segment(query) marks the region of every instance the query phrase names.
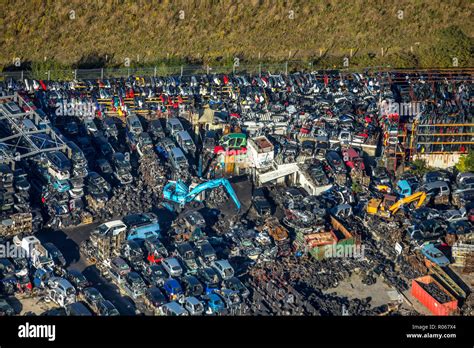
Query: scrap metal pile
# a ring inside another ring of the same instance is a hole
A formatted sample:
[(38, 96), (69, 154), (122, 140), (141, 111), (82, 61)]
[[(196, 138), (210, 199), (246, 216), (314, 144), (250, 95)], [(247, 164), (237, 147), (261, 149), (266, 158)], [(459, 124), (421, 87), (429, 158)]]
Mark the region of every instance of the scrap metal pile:
[[(474, 173), (426, 168), (422, 173), (409, 166), (410, 155), (417, 151), (468, 151), (468, 147), (442, 147), (431, 143), (434, 132), (430, 127), (425, 134), (412, 129), (413, 147), (405, 150), (399, 136), (403, 130), (405, 142), (409, 125), (429, 127), (432, 113), (441, 124), (449, 110), (459, 122), (472, 123), (472, 101), (467, 101), (473, 83), (463, 78), (454, 89), (448, 81), (433, 81), (431, 91), (420, 74), (412, 74), (401, 82), (397, 73), (345, 73), (332, 71), (290, 74), (173, 76), (71, 81), (8, 80), (0, 84), (1, 129), (0, 203), (1, 213), (0, 235), (9, 238), (21, 234), (17, 241), (21, 248), (34, 248), (39, 256), (27, 260), (26, 280), (33, 280), (34, 286), (53, 296), (62, 287), (57, 285), (67, 278), (74, 292), (87, 299), (91, 290), (79, 283), (80, 275), (68, 275), (59, 257), (49, 260), (41, 242), (25, 237), (40, 228), (40, 218), (45, 218), (47, 228), (73, 233), (80, 224), (96, 223), (80, 246), (81, 255), (100, 271), (100, 275), (133, 301), (136, 310), (147, 314), (324, 315), (385, 315), (393, 310), (387, 305), (373, 306), (371, 299), (330, 293), (356, 275), (368, 290), (380, 284), (405, 295), (413, 280), (434, 271), (433, 264), (448, 269), (451, 263), (468, 270), (470, 266), (474, 211)], [(416, 114), (403, 115), (382, 107), (418, 97), (419, 102), (428, 98), (442, 100), (437, 104), (423, 104)], [(456, 288), (454, 279), (443, 277), (446, 287)], [(18, 280), (13, 273), (1, 270), (3, 278)], [(94, 313), (102, 313), (97, 303), (87, 303)], [(404, 162), (399, 154), (403, 149), (408, 157)], [(464, 313), (472, 307), (466, 298)], [(56, 303), (66, 309), (71, 303)], [(228, 209), (232, 200), (236, 209)]]

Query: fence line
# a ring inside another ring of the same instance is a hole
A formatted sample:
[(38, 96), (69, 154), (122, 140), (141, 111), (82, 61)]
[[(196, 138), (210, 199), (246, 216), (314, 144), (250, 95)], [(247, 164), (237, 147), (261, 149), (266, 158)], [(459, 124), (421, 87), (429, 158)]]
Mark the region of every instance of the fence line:
[[(30, 71), (32, 70), (15, 71), (8, 71), (0, 72), (0, 80), (12, 78), (16, 80), (21, 80), (26, 78), (42, 80), (104, 79), (109, 78), (127, 78), (131, 76), (136, 76), (151, 77), (176, 75), (187, 76), (206, 74), (242, 73), (255, 74), (269, 73), (276, 74), (287, 74), (293, 71), (330, 71), (326, 69), (313, 68), (311, 63), (300, 61), (288, 61), (281, 63), (242, 64), (231, 66), (189, 65), (173, 66), (169, 66), (163, 65), (151, 67), (98, 68), (94, 69), (54, 70)], [(403, 71), (408, 70), (425, 71), (422, 69), (397, 69), (380, 66), (375, 67), (357, 68), (342, 68), (336, 69), (342, 72), (371, 72), (376, 73), (393, 70), (398, 70)], [(471, 76), (474, 72), (473, 68), (439, 69), (436, 68), (431, 71), (438, 71), (446, 73), (464, 73)]]

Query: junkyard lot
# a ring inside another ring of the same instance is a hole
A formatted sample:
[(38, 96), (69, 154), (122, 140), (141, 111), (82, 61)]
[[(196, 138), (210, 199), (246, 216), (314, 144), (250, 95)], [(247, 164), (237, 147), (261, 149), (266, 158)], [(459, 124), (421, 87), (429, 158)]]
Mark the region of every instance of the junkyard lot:
[[(67, 269), (74, 269), (82, 272), (87, 279), (91, 282), (93, 287), (97, 288), (102, 295), (113, 303), (122, 315), (134, 315), (140, 313), (151, 314), (144, 306), (142, 300), (132, 300), (128, 296), (124, 296), (116, 285), (103, 278), (95, 265), (88, 262), (79, 252), (79, 245), (89, 238), (90, 234), (100, 223), (94, 223), (52, 232), (47, 230), (42, 231), (37, 237), (43, 242), (53, 242), (62, 252), (67, 262)], [(243, 179), (233, 183), (233, 184), (241, 199), (243, 210), (250, 208), (251, 194), (251, 182)], [(230, 216), (235, 214), (235, 208), (231, 202), (226, 202), (220, 207), (221, 212), (226, 215)], [(23, 304), (26, 308), (31, 307), (31, 301)], [(29, 311), (24, 308), (23, 312)]]

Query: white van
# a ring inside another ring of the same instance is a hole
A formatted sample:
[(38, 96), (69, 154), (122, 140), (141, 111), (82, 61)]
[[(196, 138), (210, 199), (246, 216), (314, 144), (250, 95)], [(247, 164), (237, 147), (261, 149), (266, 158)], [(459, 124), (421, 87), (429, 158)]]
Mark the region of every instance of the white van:
[(166, 122), (166, 128), (169, 133), (171, 136), (175, 136), (178, 132), (184, 131), (184, 128), (179, 119), (175, 118), (168, 118)]
[(445, 181), (436, 181), (434, 182), (426, 183), (423, 188), (427, 194), (434, 194), (437, 196), (446, 196), (450, 194), (450, 188), (447, 182)]
[(192, 154), (196, 151), (196, 147), (190, 135), (187, 131), (181, 131), (176, 134), (176, 140), (178, 144), (183, 150), (184, 152), (188, 154)]
[(178, 170), (184, 170), (188, 169), (188, 163), (186, 158), (183, 152), (180, 148), (176, 147), (171, 150), (170, 157), (170, 161), (175, 169)]

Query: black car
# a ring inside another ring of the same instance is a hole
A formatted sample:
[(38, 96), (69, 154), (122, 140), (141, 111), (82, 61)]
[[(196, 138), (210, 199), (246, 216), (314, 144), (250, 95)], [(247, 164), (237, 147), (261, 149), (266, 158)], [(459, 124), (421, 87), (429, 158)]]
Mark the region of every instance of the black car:
[(326, 159), (329, 165), (335, 173), (345, 173), (346, 171), (344, 164), (339, 154), (335, 151), (328, 151), (326, 154)]
[[(168, 252), (164, 245), (163, 244), (159, 239), (158, 237), (151, 237), (144, 240), (144, 246), (148, 253), (152, 255), (158, 255), (164, 258), (168, 257)], [(126, 223), (128, 222), (123, 221)]]
[(96, 288), (92, 287), (88, 287), (83, 290), (83, 294), (84, 300), (91, 309), (95, 312), (97, 312), (97, 307), (99, 302), (103, 301), (104, 299), (102, 295)]
[(252, 197), (252, 203), (257, 213), (261, 216), (270, 215), (271, 213), (271, 205), (267, 199), (265, 194), (265, 190), (262, 188), (258, 188), (254, 190)]
[(436, 170), (438, 171), (431, 171), (424, 174), (423, 178), (423, 182), (425, 183), (429, 183), (438, 181), (442, 181), (451, 182), (451, 175), (449, 172), (441, 170)]
[(114, 119), (109, 117), (105, 117), (102, 121), (102, 122), (101, 126), (104, 132), (105, 136), (115, 138), (117, 138), (119, 133)]
[(203, 133), (202, 139), (202, 143), (203, 151), (210, 152), (211, 154), (214, 150), (214, 149), (217, 144), (218, 134), (214, 131), (205, 131), (207, 132)]
[(204, 289), (202, 285), (197, 278), (191, 275), (187, 275), (182, 278), (182, 286), (184, 291), (184, 295), (187, 297), (192, 296), (200, 296), (204, 293)]
[(224, 287), (231, 290), (238, 291), (240, 295), (243, 299), (248, 297), (250, 293), (247, 287), (236, 277), (232, 277), (223, 281), (223, 287)]
[(188, 225), (192, 227), (200, 227), (202, 228), (206, 226), (206, 224), (205, 220), (203, 216), (200, 212), (196, 211), (188, 211), (183, 214), (183, 217)]
[(14, 185), (16, 190), (20, 192), (27, 192), (30, 190), (31, 186), (28, 180), (27, 175), (27, 173), (22, 169), (20, 168), (14, 171)]
[(217, 272), (217, 271), (212, 268), (208, 267), (204, 267), (206, 268), (200, 268), (198, 271), (198, 277), (201, 282), (205, 285), (207, 289), (213, 288), (217, 288), (219, 284), (220, 280), (220, 278)]
[(312, 156), (313, 153), (315, 148), (315, 141), (305, 140), (301, 143), (301, 152), (306, 155), (308, 156)]
[(92, 316), (92, 312), (88, 309), (84, 303), (80, 302), (75, 302), (71, 304), (70, 304), (65, 307), (66, 315), (71, 316)]
[(54, 152), (49, 152), (47, 155), (50, 165), (54, 166), (58, 171), (69, 171), (71, 167), (71, 163), (69, 159), (67, 158), (65, 154), (59, 151), (52, 151)]
[(114, 305), (108, 300), (102, 300), (98, 302), (97, 307), (97, 311), (99, 316), (119, 316), (120, 314)]
[(151, 310), (158, 310), (160, 307), (168, 302), (166, 297), (163, 293), (159, 288), (153, 286), (145, 291), (145, 302)]
[(107, 192), (111, 192), (111, 187), (109, 183), (101, 176), (96, 172), (91, 171), (86, 178), (86, 183), (89, 185), (93, 185)]
[(55, 264), (60, 266), (63, 267), (66, 265), (66, 261), (63, 255), (59, 249), (52, 243), (48, 242), (43, 244), (44, 248), (47, 250), (49, 257), (53, 260)]
[(106, 158), (110, 158), (114, 153), (115, 152), (112, 146), (104, 136), (98, 136), (94, 138), (94, 143), (99, 154), (104, 157)]
[(445, 231), (441, 224), (435, 219), (425, 220), (412, 226), (408, 227), (407, 232), (412, 239), (416, 241), (425, 241), (436, 240), (444, 235)]
[(13, 316), (15, 315), (15, 311), (13, 307), (4, 299), (1, 299), (0, 297), (0, 316)]
[(391, 185), (391, 181), (387, 170), (385, 167), (374, 167), (372, 170), (371, 184), (376, 185)]
[(152, 120), (148, 123), (148, 127), (147, 130), (152, 139), (155, 143), (160, 139), (164, 138), (165, 134), (160, 120), (158, 119), (154, 119), (156, 120)]
[(205, 240), (196, 243), (196, 247), (198, 254), (198, 258), (200, 259), (201, 263), (210, 265), (211, 263), (217, 259), (216, 251), (215, 250), (209, 241)]
[(111, 165), (108, 160), (104, 158), (101, 158), (96, 160), (96, 166), (97, 170), (103, 177), (107, 178), (111, 178), (111, 176), (113, 173), (113, 169)]
[(312, 179), (316, 182), (318, 186), (324, 186), (329, 184), (330, 183), (322, 165), (320, 164), (313, 164), (309, 166), (308, 171), (308, 172)]
[(124, 245), (122, 249), (122, 254), (123, 258), (133, 263), (142, 260), (144, 256), (143, 251), (138, 243), (132, 240), (128, 240)]
[(80, 272), (76, 270), (68, 270), (66, 274), (66, 278), (75, 288), (79, 290), (83, 290), (89, 286), (90, 286), (90, 283), (84, 275)]
[(447, 229), (447, 233), (449, 234), (460, 235), (472, 233), (473, 229), (473, 226), (466, 220), (457, 220), (459, 221), (450, 222)]
[(77, 135), (79, 132), (79, 128), (78, 124), (74, 121), (70, 121), (65, 124), (63, 128), (64, 128), (64, 133), (65, 131), (66, 135), (73, 136)]
[(9, 259), (5, 258), (0, 258), (0, 276), (4, 277), (9, 274), (12, 274), (15, 270), (15, 266)]
[(91, 143), (90, 138), (86, 136), (82, 136), (77, 138), (77, 143), (86, 158), (92, 158), (94, 157), (96, 153), (94, 148)]
[(165, 269), (164, 269), (162, 265), (158, 264), (147, 264), (145, 263), (142, 271), (142, 275), (146, 282), (151, 285), (154, 286), (162, 286), (169, 276)]

